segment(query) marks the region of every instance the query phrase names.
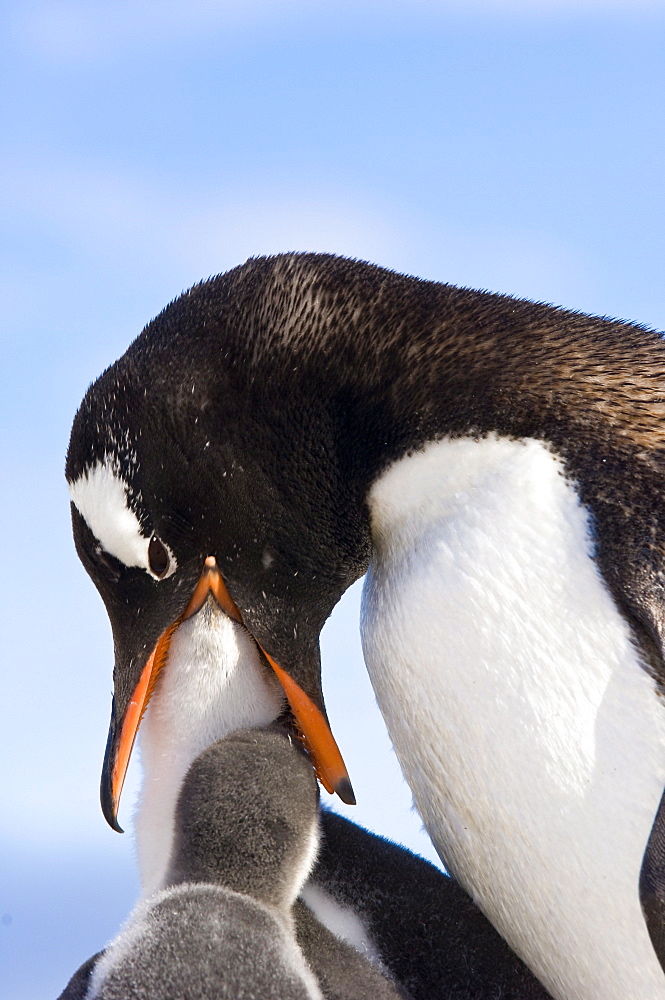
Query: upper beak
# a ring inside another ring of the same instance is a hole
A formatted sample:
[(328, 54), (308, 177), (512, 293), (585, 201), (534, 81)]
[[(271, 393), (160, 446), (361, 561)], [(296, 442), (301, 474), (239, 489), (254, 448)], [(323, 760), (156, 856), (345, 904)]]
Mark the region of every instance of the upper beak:
[[(210, 556), (205, 561), (203, 570), (186, 609), (160, 636), (148, 658), (122, 717), (116, 718), (116, 704), (114, 699), (101, 782), (101, 803), (104, 816), (114, 831), (123, 832), (117, 821), (118, 807), (126, 773), (139, 726), (161, 670), (165, 665), (172, 636), (181, 623), (197, 613), (211, 594), (225, 613), (239, 624), (244, 624), (241, 613), (229, 594), (214, 557)], [(257, 646), (275, 673), (285, 693), (292, 713), (311, 757), (317, 776), (328, 792), (336, 792), (346, 804), (356, 804), (347, 770), (324, 714), (284, 669), (283, 669), (257, 641)]]

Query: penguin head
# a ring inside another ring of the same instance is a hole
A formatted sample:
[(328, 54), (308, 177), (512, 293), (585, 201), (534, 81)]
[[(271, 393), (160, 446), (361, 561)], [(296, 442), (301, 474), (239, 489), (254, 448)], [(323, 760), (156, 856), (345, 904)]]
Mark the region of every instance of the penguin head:
[[(356, 536), (364, 530), (336, 506), (330, 490), (319, 496), (330, 456), (311, 456), (318, 469), (308, 494), (308, 468), (298, 466), (297, 449), (289, 447), (290, 435), (297, 433), (293, 407), (272, 398), (269, 376), (260, 379), (224, 349), (224, 322), (217, 311), (214, 338), (206, 319), (210, 296), (220, 292), (213, 281), (210, 288), (177, 301), (146, 329), (125, 355), (90, 387), (74, 420), (66, 466), (76, 549), (105, 603), (113, 631), (115, 654), (113, 707), (102, 780), (102, 806), (107, 820), (116, 830), (118, 801), (134, 737), (160, 670), (167, 661), (170, 638), (183, 619), (197, 612), (207, 599), (213, 599), (255, 639), (257, 652), (277, 674), (325, 786), (349, 802), (354, 799), (346, 770), (326, 721), (320, 681), (319, 631), (342, 593), (364, 569), (362, 561), (348, 556), (359, 548)], [(331, 538), (331, 525), (343, 524), (342, 537)]]

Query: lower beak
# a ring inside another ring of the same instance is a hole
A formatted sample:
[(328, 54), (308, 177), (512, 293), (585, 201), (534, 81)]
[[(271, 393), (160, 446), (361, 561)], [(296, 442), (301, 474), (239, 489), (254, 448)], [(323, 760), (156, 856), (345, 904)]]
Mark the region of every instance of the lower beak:
[[(203, 571), (185, 611), (162, 633), (147, 661), (121, 720), (117, 720), (114, 701), (101, 782), (101, 803), (104, 816), (114, 830), (122, 832), (117, 820), (118, 807), (127, 769), (138, 730), (161, 670), (166, 662), (172, 636), (181, 623), (197, 613), (211, 594), (225, 613), (238, 623), (244, 625), (241, 613), (230, 596), (213, 556), (206, 558)], [(309, 697), (282, 667), (257, 642), (257, 646), (275, 673), (283, 689), (319, 780), (329, 793), (335, 792), (346, 804), (356, 804), (347, 770), (325, 716)]]

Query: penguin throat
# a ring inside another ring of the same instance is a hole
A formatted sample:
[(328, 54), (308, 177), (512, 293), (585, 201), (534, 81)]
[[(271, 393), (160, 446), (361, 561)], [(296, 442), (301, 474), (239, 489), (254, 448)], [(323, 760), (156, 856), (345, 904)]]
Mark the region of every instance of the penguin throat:
[(143, 786), (136, 817), (135, 830), (140, 874), (145, 897), (162, 887), (172, 847), (175, 809), (181, 784), (191, 764), (204, 749), (230, 732), (241, 728), (266, 726), (279, 716), (284, 706), (283, 692), (277, 680), (261, 661), (253, 639), (209, 601), (199, 613), (179, 627), (172, 639), (167, 663), (161, 675), (142, 724), (139, 736), (143, 769)]

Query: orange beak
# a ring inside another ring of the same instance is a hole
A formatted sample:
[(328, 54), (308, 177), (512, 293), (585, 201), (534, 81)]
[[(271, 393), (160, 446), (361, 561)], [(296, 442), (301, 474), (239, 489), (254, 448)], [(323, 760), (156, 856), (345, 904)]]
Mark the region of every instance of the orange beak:
[[(203, 570), (185, 611), (162, 633), (147, 661), (124, 716), (116, 755), (112, 765), (110, 784), (110, 802), (106, 803), (102, 792), (104, 814), (112, 827), (121, 832), (116, 819), (122, 789), (136, 736), (160, 672), (165, 665), (172, 636), (181, 623), (197, 613), (211, 593), (224, 612), (239, 624), (244, 624), (241, 613), (229, 594), (214, 557), (210, 556), (205, 561)], [(284, 691), (304, 743), (311, 757), (318, 779), (329, 793), (336, 792), (346, 804), (355, 804), (355, 799), (345, 764), (324, 715), (309, 697), (290, 676), (257, 642), (257, 646), (275, 673)]]

